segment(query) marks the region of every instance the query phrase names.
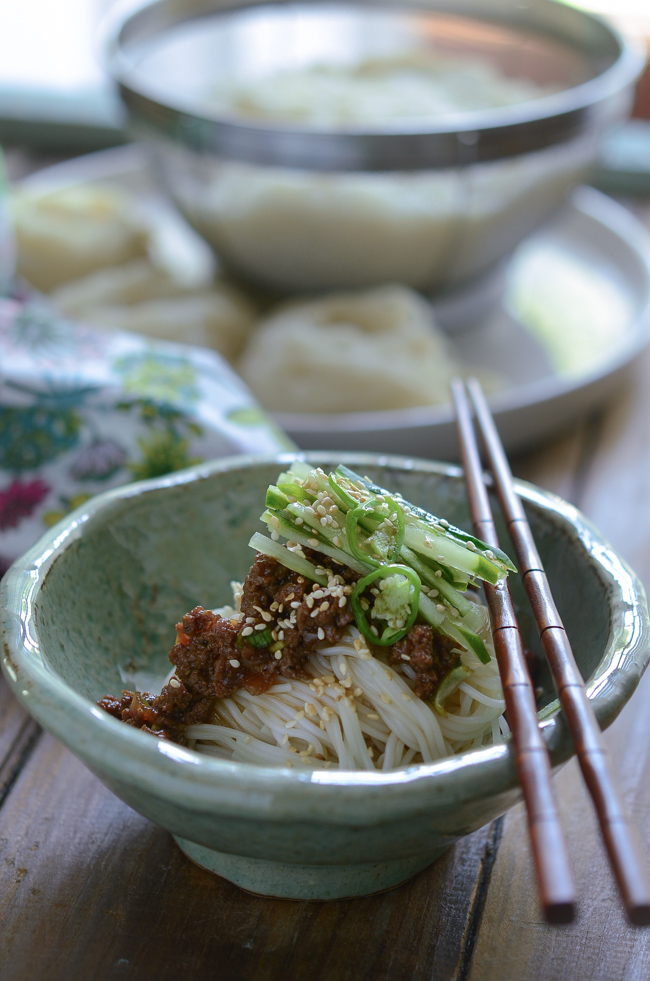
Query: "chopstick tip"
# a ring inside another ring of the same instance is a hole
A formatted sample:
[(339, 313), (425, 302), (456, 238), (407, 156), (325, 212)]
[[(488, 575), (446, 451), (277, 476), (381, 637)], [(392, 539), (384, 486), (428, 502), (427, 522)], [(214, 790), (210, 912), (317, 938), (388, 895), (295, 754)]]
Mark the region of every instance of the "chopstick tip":
[(557, 901), (544, 907), (544, 917), (546, 922), (550, 925), (568, 925), (574, 921), (576, 913), (575, 903), (571, 900), (567, 901)]
[(650, 903), (640, 903), (628, 907), (627, 911), (628, 919), (631, 925), (638, 927), (645, 927), (650, 926)]

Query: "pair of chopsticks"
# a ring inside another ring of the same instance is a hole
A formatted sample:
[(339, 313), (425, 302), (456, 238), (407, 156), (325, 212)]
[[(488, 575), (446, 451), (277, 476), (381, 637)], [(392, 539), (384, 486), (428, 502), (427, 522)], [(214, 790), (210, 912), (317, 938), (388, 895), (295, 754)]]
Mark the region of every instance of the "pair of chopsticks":
[[(643, 853), (614, 781), (596, 717), (584, 690), (584, 684), (555, 603), (520, 499), (515, 490), (509, 464), (478, 380), (467, 381), (468, 400), (464, 381), (455, 378), (451, 386), (472, 520), (477, 535), (493, 547), (499, 544), (484, 479), (473, 424), (473, 414), (481, 432), (494, 483), (557, 692), (573, 741), (584, 779), (594, 804), (605, 844), (630, 923), (639, 926), (650, 925), (650, 891)], [(526, 806), (531, 845), (541, 903), (547, 923), (571, 923), (575, 914), (575, 894), (551, 777), (550, 759), (538, 723), (535, 698), (508, 584), (485, 587), (518, 774)]]

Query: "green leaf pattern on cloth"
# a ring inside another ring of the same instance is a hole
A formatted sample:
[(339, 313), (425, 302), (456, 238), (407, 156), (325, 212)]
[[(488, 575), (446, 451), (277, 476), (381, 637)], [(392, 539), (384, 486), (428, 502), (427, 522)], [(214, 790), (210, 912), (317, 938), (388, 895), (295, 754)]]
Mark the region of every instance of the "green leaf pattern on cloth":
[(0, 573), (35, 541), (43, 531), (97, 492), (132, 480), (158, 476), (209, 459), (240, 453), (268, 453), (294, 448), (290, 440), (258, 407), (245, 385), (216, 352), (146, 338), (124, 332), (103, 331), (65, 320), (42, 297), (15, 290), (11, 296), (0, 297)]

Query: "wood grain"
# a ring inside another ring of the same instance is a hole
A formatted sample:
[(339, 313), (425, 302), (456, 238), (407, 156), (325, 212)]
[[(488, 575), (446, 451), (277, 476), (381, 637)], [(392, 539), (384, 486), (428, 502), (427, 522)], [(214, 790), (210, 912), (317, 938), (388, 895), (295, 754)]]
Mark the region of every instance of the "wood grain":
[(493, 831), (488, 827), (467, 838), (432, 867), (401, 888), (363, 900), (310, 904), (256, 898), (192, 865), (175, 846), (171, 838), (121, 803), (54, 739), (44, 735), (0, 811), (0, 976), (1, 980), (134, 978), (138, 981), (183, 977), (327, 979), (456, 978), (478, 902), (482, 868), (491, 855)]

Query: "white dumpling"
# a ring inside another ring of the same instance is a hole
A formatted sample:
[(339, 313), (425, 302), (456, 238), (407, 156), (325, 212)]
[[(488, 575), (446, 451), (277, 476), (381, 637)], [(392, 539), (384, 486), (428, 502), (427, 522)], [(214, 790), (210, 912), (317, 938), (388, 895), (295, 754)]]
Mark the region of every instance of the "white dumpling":
[(86, 308), (82, 316), (85, 321), (99, 327), (127, 330), (157, 338), (215, 349), (229, 360), (234, 360), (241, 352), (256, 318), (256, 312), (253, 306), (238, 290), (225, 284), (220, 284), (202, 291), (152, 299), (131, 305), (109, 304)]
[(100, 269), (80, 278), (65, 283), (53, 290), (50, 296), (59, 309), (70, 316), (83, 318), (85, 314), (99, 306), (114, 305), (132, 305), (154, 299), (160, 299), (177, 295), (185, 290), (171, 277), (167, 271), (155, 265), (147, 258), (136, 258), (122, 265)]
[(262, 322), (252, 336), (239, 364), (240, 373), (263, 405), (270, 410), (300, 413), (325, 413), (396, 409), (448, 401), (448, 381), (459, 370), (445, 338), (435, 325), (431, 305), (417, 293), (402, 286), (387, 286), (365, 291), (335, 294), (311, 301), (295, 303), (281, 309)]
[(17, 272), (36, 288), (47, 293), (65, 281), (78, 278), (102, 267), (122, 264), (133, 258), (147, 254), (149, 236), (145, 224), (138, 214), (137, 204), (127, 192), (112, 186), (82, 185), (45, 193), (19, 192), (14, 199), (12, 209), (16, 254)]

